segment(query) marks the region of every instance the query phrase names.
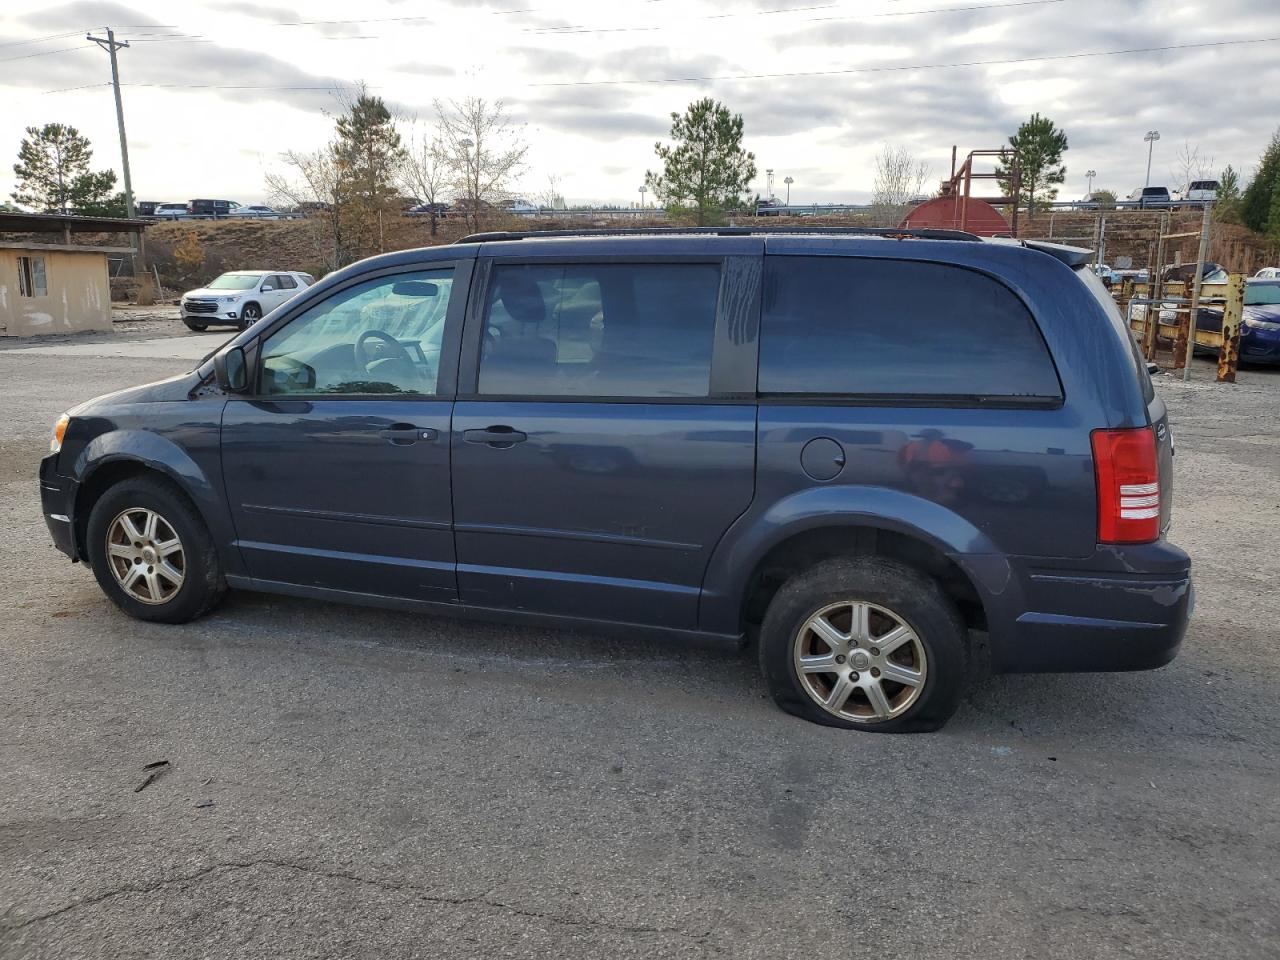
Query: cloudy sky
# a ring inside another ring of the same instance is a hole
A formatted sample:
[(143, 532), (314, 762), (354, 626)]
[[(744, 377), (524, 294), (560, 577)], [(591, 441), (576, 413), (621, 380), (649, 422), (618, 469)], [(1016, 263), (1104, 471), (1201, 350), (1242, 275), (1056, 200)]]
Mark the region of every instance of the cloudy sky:
[(258, 202), (283, 149), (319, 147), (331, 133), (336, 90), (362, 80), (402, 115), (429, 118), (433, 99), (474, 95), (504, 99), (531, 147), (520, 190), (534, 196), (554, 174), (570, 201), (632, 203), (672, 113), (700, 96), (713, 95), (744, 116), (747, 144), (763, 170), (794, 178), (792, 202), (864, 201), (874, 181), (873, 156), (883, 143), (905, 146), (945, 176), (952, 149), (996, 148), (1034, 110), (1053, 118), (1070, 136), (1064, 199), (1084, 194), (1086, 168), (1099, 172), (1095, 184), (1127, 195), (1146, 175), (1145, 131), (1159, 129), (1151, 182), (1174, 186), (1175, 155), (1187, 143), (1211, 158), (1214, 171), (1229, 163), (1248, 172), (1280, 120), (1280, 3), (1275, 0), (621, 0), (362, 0), (270, 0), (264, 3), (155, 0), (53, 4), (11, 0), (0, 9), (0, 196), (14, 189), (11, 164), (26, 126), (58, 121), (76, 126), (93, 140), (96, 167), (120, 166), (107, 54), (83, 37), (110, 24), (132, 47), (119, 53), (135, 193), (139, 199), (180, 201), (199, 196)]

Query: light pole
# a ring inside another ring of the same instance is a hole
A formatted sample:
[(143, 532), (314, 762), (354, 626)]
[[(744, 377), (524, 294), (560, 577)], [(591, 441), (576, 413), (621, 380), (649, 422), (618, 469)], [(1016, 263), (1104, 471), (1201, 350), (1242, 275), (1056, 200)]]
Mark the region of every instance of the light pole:
[(1158, 130), (1151, 130), (1146, 133), (1143, 140), (1149, 144), (1149, 151), (1145, 186), (1149, 186), (1150, 177), (1150, 173), (1154, 143), (1160, 139), (1160, 134)]
[(1095, 170), (1090, 169), (1086, 171), (1086, 176), (1088, 184), (1087, 190), (1086, 199), (1091, 199), (1093, 194), (1092, 185), (1093, 180), (1097, 175)]
[(766, 175), (767, 179), (766, 184), (766, 199), (773, 199), (773, 188), (774, 172), (773, 168), (766, 168)]
[(794, 180), (789, 174), (783, 181), (786, 186), (786, 205), (790, 207), (790, 188)]
[(640, 208), (642, 212), (645, 208), (645, 195), (648, 188), (642, 184), (639, 188), (640, 200)]

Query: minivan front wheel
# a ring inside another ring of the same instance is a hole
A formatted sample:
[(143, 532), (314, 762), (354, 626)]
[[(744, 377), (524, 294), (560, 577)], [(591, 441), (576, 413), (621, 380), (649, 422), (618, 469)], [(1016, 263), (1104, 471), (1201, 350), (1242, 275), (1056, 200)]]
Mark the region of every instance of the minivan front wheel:
[(101, 588), (116, 605), (136, 619), (169, 623), (185, 623), (202, 615), (220, 600), (226, 588), (213, 542), (199, 514), (177, 486), (159, 477), (132, 477), (113, 485), (97, 500), (90, 514), (87, 530), (90, 565)]
[(768, 608), (760, 634), (760, 666), (775, 701), (787, 712), (827, 725), (886, 732), (907, 732), (937, 729), (953, 714), (962, 693), (967, 666), (966, 633), (958, 612), (936, 582), (906, 564), (879, 557), (829, 559), (792, 578), (781, 587)]

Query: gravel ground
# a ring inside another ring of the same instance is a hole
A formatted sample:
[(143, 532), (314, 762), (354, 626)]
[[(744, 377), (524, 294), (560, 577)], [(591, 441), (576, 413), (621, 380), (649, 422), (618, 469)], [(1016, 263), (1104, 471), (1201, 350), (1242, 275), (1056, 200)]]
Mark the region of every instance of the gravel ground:
[[(747, 653), (487, 625), (241, 594), (204, 620), (178, 629), (131, 622), (107, 603), (85, 569), (67, 563), (48, 545), (33, 478), (52, 419), (86, 396), (182, 370), (180, 359), (26, 355), (16, 342), (0, 356), (0, 866), (0, 957), (762, 957), (1275, 957), (1280, 951), (1280, 826), (1277, 767), (1280, 557), (1272, 538), (1280, 527), (1280, 373), (1246, 371), (1236, 387), (1209, 384), (1210, 366), (1198, 360), (1190, 386), (1161, 376), (1177, 439), (1175, 539), (1195, 557), (1199, 605), (1182, 655), (1168, 668), (1143, 674), (997, 677), (977, 684), (944, 732), (914, 737), (855, 735), (807, 724), (773, 709)], [(154, 341), (165, 321), (137, 321), (119, 335)], [(163, 760), (172, 766), (140, 793), (144, 764)]]

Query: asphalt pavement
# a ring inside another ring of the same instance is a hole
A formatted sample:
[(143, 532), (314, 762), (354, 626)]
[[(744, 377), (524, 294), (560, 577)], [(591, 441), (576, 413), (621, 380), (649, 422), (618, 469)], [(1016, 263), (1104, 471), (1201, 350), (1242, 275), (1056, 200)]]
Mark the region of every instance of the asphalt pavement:
[(34, 475), (53, 420), (64, 408), (98, 393), (182, 371), (228, 334), (187, 335), (170, 320), (119, 325), (116, 334), (0, 343), (0, 958), (588, 957), (1272, 958), (1280, 954), (1280, 749), (1280, 548), (1280, 372), (1245, 371), (1235, 387), (1210, 384), (1211, 366), (1197, 360), (1191, 385), (1160, 376), (1177, 440), (1174, 539), (1192, 553), (1199, 597), (1181, 656), (1165, 669), (1137, 674), (997, 677), (978, 682), (943, 732), (904, 737), (853, 734), (809, 724), (775, 710), (747, 652), (449, 620), (238, 593), (205, 620), (178, 628), (135, 623), (106, 602), (88, 571), (53, 551), (41, 517)]

